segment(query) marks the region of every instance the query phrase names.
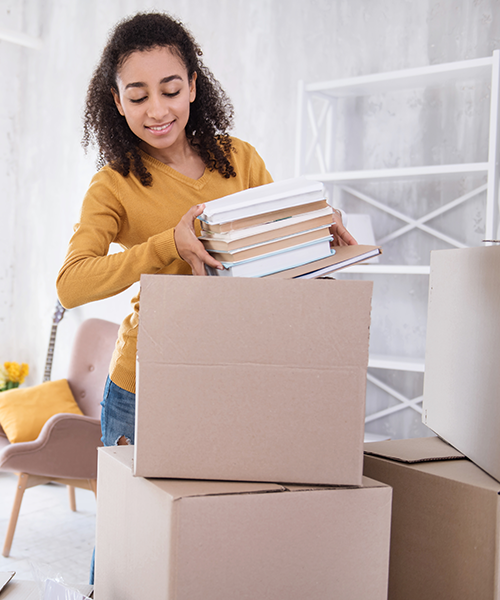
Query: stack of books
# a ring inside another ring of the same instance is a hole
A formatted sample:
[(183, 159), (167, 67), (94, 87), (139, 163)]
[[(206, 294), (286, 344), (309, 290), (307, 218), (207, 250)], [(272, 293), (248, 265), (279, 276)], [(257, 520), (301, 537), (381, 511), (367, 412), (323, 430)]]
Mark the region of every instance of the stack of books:
[(209, 253), (224, 266), (223, 270), (214, 269), (207, 266), (208, 275), (221, 276), (265, 277), (270, 276), (297, 277), (339, 263), (339, 258), (331, 244), (332, 237), (329, 229), (333, 222), (333, 211), (326, 201), (322, 183), (301, 178), (294, 178), (249, 189), (206, 203), (204, 211), (199, 217), (202, 231), (200, 239)]

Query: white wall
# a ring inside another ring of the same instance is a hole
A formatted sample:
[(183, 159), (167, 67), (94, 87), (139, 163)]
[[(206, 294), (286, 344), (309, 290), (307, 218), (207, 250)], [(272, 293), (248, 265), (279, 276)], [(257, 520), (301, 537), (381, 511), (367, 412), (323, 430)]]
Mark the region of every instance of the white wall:
[[(86, 188), (94, 170), (93, 157), (85, 156), (80, 146), (82, 109), (86, 87), (110, 28), (117, 20), (139, 10), (164, 9), (179, 17), (192, 31), (205, 51), (205, 61), (222, 83), (236, 107), (235, 134), (256, 145), (276, 180), (293, 176), (296, 128), (297, 82), (301, 79), (310, 82), (485, 56), (500, 46), (500, 2), (491, 0), (162, 0), (0, 0), (0, 30), (6, 28), (42, 38), (44, 46), (38, 51), (0, 40), (0, 66), (3, 92), (0, 119), (0, 359), (30, 363), (29, 385), (41, 382), (56, 295), (54, 283)], [(433, 134), (437, 128), (451, 139), (445, 151), (458, 156), (486, 152), (486, 130), (482, 115), (488, 103), (488, 89), (470, 84), (459, 106), (440, 96), (405, 96), (383, 106), (369, 105), (372, 119), (360, 136), (357, 122), (351, 124), (360, 141), (347, 158), (376, 164), (424, 162), (440, 152)], [(428, 282), (376, 280), (375, 287), (383, 291), (374, 301), (381, 317), (373, 324), (372, 343), (376, 350), (422, 356), (425, 343), (425, 304)], [(59, 326), (53, 377), (64, 377), (70, 340), (79, 321), (92, 315), (119, 321), (128, 311), (129, 291), (120, 297), (69, 311)], [(378, 190), (409, 213), (419, 213), (420, 203), (433, 202), (447, 192), (434, 186), (418, 192), (409, 188), (400, 191)], [(415, 261), (428, 262), (429, 243), (416, 238), (384, 251), (384, 260), (398, 263), (403, 255)], [(379, 430), (400, 438), (420, 434), (424, 431), (412, 414), (379, 424)], [(385, 375), (406, 393), (418, 395), (422, 378), (400, 374)], [(468, 232), (477, 212), (456, 215), (453, 227), (462, 226), (473, 244), (480, 233)], [(388, 157), (377, 144), (380, 137), (393, 142), (393, 155)], [(385, 308), (383, 296), (389, 294), (396, 299), (396, 310)], [(383, 219), (374, 226), (382, 234), (393, 225)], [(390, 115), (403, 108), (404, 122), (391, 122)], [(439, 115), (425, 108), (429, 105), (444, 108)], [(377, 407), (387, 401), (374, 394)]]

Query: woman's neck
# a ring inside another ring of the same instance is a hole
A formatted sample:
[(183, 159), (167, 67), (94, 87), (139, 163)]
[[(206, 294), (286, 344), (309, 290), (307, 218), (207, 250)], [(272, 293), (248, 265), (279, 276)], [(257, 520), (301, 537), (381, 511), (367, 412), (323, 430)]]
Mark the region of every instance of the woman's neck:
[(184, 143), (175, 148), (158, 149), (143, 143), (140, 144), (141, 149), (157, 160), (167, 165), (182, 174), (192, 179), (198, 179), (203, 176), (205, 169), (205, 164), (194, 148), (186, 139)]

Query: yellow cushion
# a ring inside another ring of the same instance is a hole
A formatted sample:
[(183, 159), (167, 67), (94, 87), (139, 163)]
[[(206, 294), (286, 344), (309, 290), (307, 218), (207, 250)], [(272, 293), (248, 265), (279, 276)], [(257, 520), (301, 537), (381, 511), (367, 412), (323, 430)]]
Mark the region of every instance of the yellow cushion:
[(54, 415), (61, 413), (83, 414), (76, 402), (66, 379), (50, 381), (32, 387), (11, 389), (0, 393), (0, 423), (7, 437), (11, 443), (31, 441), (36, 439), (47, 420)]

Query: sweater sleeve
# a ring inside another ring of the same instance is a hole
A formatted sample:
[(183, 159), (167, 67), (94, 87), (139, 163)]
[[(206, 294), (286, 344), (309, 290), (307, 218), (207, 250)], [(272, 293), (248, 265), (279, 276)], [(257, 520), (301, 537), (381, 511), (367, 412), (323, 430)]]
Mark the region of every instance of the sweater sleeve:
[(95, 175), (83, 202), (79, 223), (75, 227), (69, 245), (65, 260), (59, 272), (56, 283), (58, 296), (64, 307), (71, 308), (120, 293), (139, 280), (142, 273), (155, 274), (176, 259), (180, 259), (174, 241), (173, 229), (168, 229), (151, 237), (144, 242), (133, 245), (115, 254), (108, 254), (110, 244), (119, 240), (119, 233), (126, 216), (111, 175), (101, 171)]
[(252, 149), (253, 151), (251, 155), (250, 162), (250, 173), (249, 171), (250, 179), (250, 187), (256, 187), (273, 182), (273, 178), (268, 171), (264, 162), (264, 161), (258, 153), (253, 147)]

